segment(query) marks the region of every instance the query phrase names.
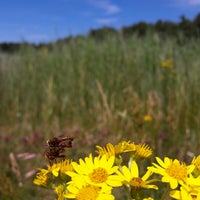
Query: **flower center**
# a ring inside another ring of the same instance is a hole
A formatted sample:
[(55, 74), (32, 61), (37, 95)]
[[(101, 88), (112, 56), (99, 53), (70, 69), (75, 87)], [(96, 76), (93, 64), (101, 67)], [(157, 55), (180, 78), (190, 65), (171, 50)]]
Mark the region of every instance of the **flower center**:
[(76, 197), (76, 200), (93, 200), (97, 199), (100, 189), (99, 187), (93, 186), (86, 186), (82, 188), (79, 190), (79, 192)]
[(191, 195), (192, 199), (195, 200), (197, 199), (197, 195)]
[(143, 182), (141, 178), (135, 177), (133, 177), (130, 182), (131, 187), (132, 189), (137, 190), (141, 188), (142, 186), (142, 182)]
[(186, 178), (187, 176), (187, 168), (185, 164), (183, 162), (183, 164), (177, 161), (177, 162), (175, 161), (171, 163), (166, 170), (166, 171), (168, 174), (170, 176), (176, 179), (177, 180), (181, 180)]
[(101, 183), (106, 181), (108, 176), (107, 171), (103, 168), (99, 168), (101, 167), (94, 169), (92, 173), (89, 174), (90, 180), (95, 183)]

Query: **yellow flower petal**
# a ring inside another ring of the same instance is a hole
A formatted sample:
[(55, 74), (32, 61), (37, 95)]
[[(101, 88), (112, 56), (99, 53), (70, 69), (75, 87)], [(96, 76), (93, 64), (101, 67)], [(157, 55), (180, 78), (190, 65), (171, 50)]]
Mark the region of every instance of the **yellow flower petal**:
[(132, 161), (131, 168), (131, 175), (134, 177), (139, 177), (139, 174), (138, 167), (135, 161)]

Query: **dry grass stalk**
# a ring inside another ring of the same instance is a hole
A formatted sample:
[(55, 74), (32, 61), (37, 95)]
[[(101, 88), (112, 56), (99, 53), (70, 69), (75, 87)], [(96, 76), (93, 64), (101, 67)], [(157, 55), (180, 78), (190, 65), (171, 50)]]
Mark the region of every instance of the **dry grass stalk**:
[(21, 188), (22, 184), (23, 186), (21, 173), (19, 169), (19, 165), (18, 165), (17, 161), (13, 152), (12, 151), (9, 155), (10, 160), (11, 164), (11, 168), (12, 172), (16, 175), (18, 182), (18, 184)]
[(106, 111), (106, 115), (109, 121), (110, 120), (112, 119), (112, 116), (109, 104), (108, 105), (107, 97), (104, 91), (103, 90), (101, 83), (97, 80), (96, 81), (97, 87), (102, 99), (103, 103), (103, 105)]

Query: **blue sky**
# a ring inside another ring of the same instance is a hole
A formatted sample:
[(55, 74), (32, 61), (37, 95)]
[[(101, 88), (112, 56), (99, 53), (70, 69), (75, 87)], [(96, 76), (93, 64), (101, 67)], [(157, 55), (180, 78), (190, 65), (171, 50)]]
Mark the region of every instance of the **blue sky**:
[(0, 5), (0, 42), (19, 42), (24, 41), (37, 43), (53, 41), (59, 38), (63, 38), (70, 35), (87, 34), (90, 29), (95, 29), (104, 26), (114, 27), (114, 28), (119, 29), (124, 26), (129, 26), (141, 21), (150, 22), (155, 22), (159, 19), (164, 21), (168, 20), (176, 22), (180, 21), (180, 16), (183, 15), (189, 19), (193, 19), (200, 11), (200, 0), (1, 0)]

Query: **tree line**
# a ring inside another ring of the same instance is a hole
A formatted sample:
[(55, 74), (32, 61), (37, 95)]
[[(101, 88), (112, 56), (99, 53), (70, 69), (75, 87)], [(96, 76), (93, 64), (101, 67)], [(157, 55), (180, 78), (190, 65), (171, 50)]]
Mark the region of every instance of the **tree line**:
[(149, 32), (154, 32), (158, 34), (161, 38), (172, 37), (170, 36), (177, 37), (181, 35), (184, 37), (188, 38), (199, 37), (200, 35), (200, 13), (192, 20), (187, 19), (183, 14), (180, 18), (180, 22), (174, 23), (176, 22), (158, 20), (157, 22), (153, 24), (151, 23), (147, 23), (142, 21), (138, 23), (126, 27), (122, 27), (120, 31), (117, 31), (116, 29), (108, 27), (104, 27), (100, 29), (92, 30), (89, 33), (89, 37), (92, 37), (98, 39), (102, 39), (106, 37), (107, 35), (111, 35), (121, 33), (124, 38), (129, 37), (134, 34), (135, 34), (139, 37), (143, 37), (144, 36)]
[(17, 51), (23, 46), (30, 46), (34, 48), (39, 49), (45, 46), (49, 49), (55, 44), (63, 44), (70, 43), (71, 39), (75, 39), (81, 37), (87, 37), (92, 38), (96, 40), (102, 40), (108, 37), (110, 37), (121, 34), (125, 39), (130, 37), (134, 34), (138, 36), (138, 37), (142, 37), (146, 36), (147, 33), (152, 32), (158, 34), (158, 36), (162, 39), (168, 38), (169, 37), (173, 37), (180, 38), (180, 36), (186, 40), (187, 40), (191, 38), (200, 38), (200, 13), (192, 20), (187, 19), (183, 14), (180, 18), (180, 22), (165, 21), (159, 20), (155, 23), (147, 23), (142, 21), (137, 23), (130, 26), (125, 26), (120, 29), (121, 30), (117, 30), (114, 28), (105, 26), (99, 29), (92, 29), (88, 32), (87, 36), (82, 36), (80, 35), (75, 37), (73, 36), (69, 36), (65, 38), (61, 39), (56, 40), (58, 41), (47, 43), (43, 43), (37, 44), (24, 42), (16, 43), (8, 42), (4, 42), (0, 43), (0, 52), (5, 52), (12, 53)]

